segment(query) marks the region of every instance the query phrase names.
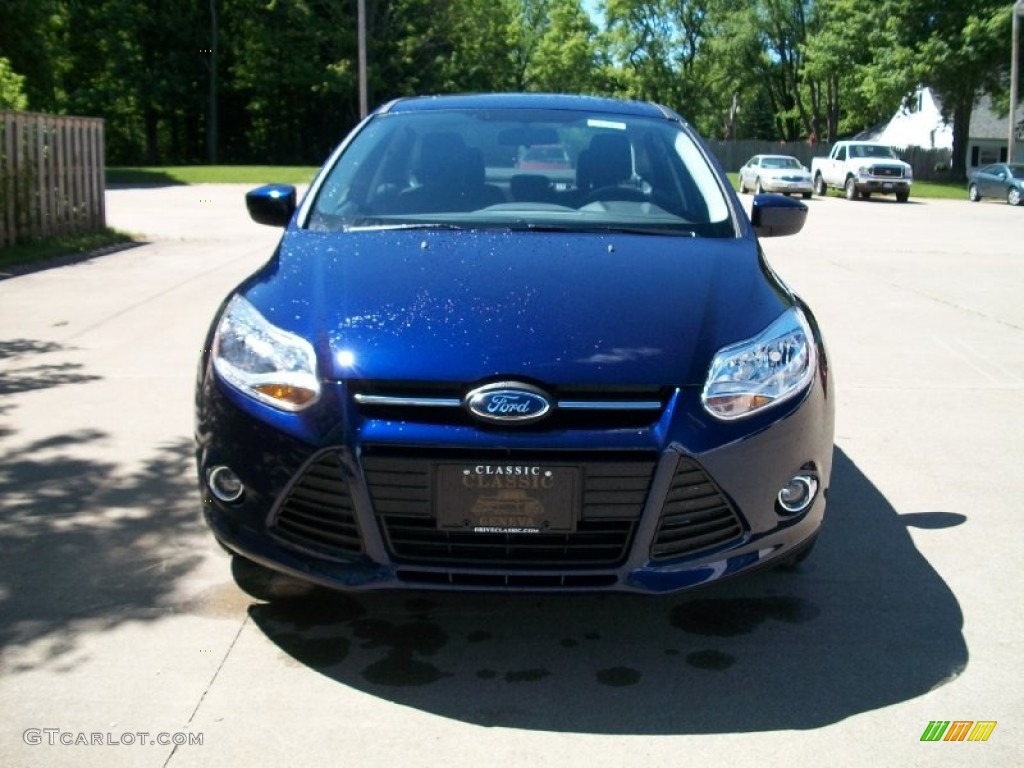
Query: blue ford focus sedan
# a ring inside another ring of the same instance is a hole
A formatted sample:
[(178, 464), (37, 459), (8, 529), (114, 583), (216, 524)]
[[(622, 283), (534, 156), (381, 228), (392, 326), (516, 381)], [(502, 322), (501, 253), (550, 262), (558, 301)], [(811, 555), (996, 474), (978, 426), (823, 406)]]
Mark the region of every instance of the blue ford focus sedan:
[[(220, 544), (244, 558), (310, 582), (342, 589), (612, 590), (659, 593), (694, 587), (770, 565), (792, 564), (807, 554), (822, 526), (832, 462), (834, 394), (821, 334), (810, 310), (766, 263), (757, 237), (793, 234), (803, 226), (807, 206), (783, 196), (757, 195), (749, 218), (715, 160), (683, 118), (658, 105), (576, 96), (507, 94), (403, 99), (382, 106), (354, 129), (328, 160), (300, 202), (293, 186), (264, 186), (246, 195), (253, 220), (285, 229), (270, 261), (230, 293), (214, 318), (199, 367), (196, 403), (197, 461), (205, 518)], [(556, 148), (568, 161), (542, 169), (517, 162), (533, 147)]]

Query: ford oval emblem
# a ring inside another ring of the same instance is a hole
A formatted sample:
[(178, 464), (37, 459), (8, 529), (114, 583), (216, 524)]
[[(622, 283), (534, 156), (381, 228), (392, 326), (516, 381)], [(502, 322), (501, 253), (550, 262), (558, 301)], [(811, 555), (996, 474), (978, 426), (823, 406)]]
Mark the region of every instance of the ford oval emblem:
[(467, 394), (464, 401), (467, 408), (473, 415), (482, 420), (499, 423), (526, 423), (538, 420), (546, 416), (552, 409), (551, 401), (544, 392), (532, 386), (516, 382), (499, 382), (477, 388)]

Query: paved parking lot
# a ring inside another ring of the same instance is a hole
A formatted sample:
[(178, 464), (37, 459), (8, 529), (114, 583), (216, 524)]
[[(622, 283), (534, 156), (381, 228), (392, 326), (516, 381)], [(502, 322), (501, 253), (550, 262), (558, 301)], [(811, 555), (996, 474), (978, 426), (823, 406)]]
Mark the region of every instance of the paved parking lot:
[[(146, 245), (0, 283), (0, 766), (407, 765), (681, 766), (685, 765), (1018, 766), (1024, 756), (1024, 695), (1018, 681), (1024, 655), (1020, 567), (1024, 373), (1024, 211), (996, 203), (813, 199), (807, 227), (799, 236), (763, 242), (770, 262), (815, 308), (830, 346), (838, 391), (836, 461), (826, 528), (815, 554), (795, 573), (772, 573), (682, 597), (570, 597), (400, 593), (354, 596), (302, 590), (231, 565), (201, 526), (191, 458), (191, 387), (206, 324), (228, 289), (270, 255), (277, 233), (247, 221), (240, 186), (215, 185), (109, 191), (110, 225), (145, 235)], [(987, 743), (921, 743), (921, 735), (931, 720), (997, 721)]]

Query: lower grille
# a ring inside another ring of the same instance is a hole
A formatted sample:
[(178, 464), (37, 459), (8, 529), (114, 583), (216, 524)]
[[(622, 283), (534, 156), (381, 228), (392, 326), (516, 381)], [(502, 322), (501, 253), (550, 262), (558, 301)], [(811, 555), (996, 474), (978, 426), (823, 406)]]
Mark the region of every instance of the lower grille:
[(269, 524), (271, 532), (285, 542), (327, 558), (339, 558), (348, 559), (364, 552), (348, 488), (343, 476), (341, 463), (337, 454), (330, 452), (324, 454), (307, 467), (288, 492)]
[(398, 579), (406, 583), (427, 585), (531, 589), (566, 588), (592, 589), (610, 586), (616, 583), (616, 577), (611, 574), (526, 574), (504, 573), (454, 573), (400, 569), (396, 574)]
[(743, 531), (739, 518), (732, 506), (698, 464), (690, 459), (680, 458), (662, 512), (657, 533), (651, 548), (651, 559), (660, 560), (695, 554), (708, 549), (725, 544), (739, 537)]
[[(477, 533), (439, 529), (434, 508), (433, 472), (435, 464), (456, 461), (460, 458), (431, 456), (420, 458), (367, 455), (362, 459), (369, 492), (391, 555), (400, 563), (498, 569), (588, 568), (613, 566), (625, 561), (644, 505), (654, 470), (654, 461), (606, 460), (582, 462), (582, 510), (574, 533)], [(510, 458), (504, 454), (501, 460), (542, 464), (545, 460), (534, 455)], [(565, 455), (546, 460), (566, 464)], [(485, 458), (474, 453), (473, 461)]]

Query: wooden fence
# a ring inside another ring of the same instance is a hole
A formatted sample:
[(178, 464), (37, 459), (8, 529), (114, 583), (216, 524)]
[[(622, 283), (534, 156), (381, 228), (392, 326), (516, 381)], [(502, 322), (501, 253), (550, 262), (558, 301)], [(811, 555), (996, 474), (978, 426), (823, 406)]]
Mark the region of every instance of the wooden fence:
[[(778, 154), (794, 156), (809, 168), (813, 157), (827, 157), (831, 149), (831, 144), (810, 145), (806, 141), (796, 142), (776, 142), (756, 140), (745, 140), (730, 142), (717, 140), (708, 142), (710, 148), (727, 172), (736, 172), (753, 156), (759, 154)], [(896, 148), (896, 154), (913, 167), (915, 180), (938, 180), (947, 178), (951, 155), (950, 150), (929, 150), (916, 147), (909, 147), (902, 150)]]
[(20, 241), (40, 239), (57, 235), (81, 234), (105, 229), (104, 184), (104, 125), (102, 119), (0, 111), (0, 249)]

